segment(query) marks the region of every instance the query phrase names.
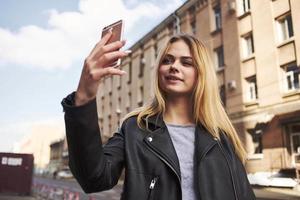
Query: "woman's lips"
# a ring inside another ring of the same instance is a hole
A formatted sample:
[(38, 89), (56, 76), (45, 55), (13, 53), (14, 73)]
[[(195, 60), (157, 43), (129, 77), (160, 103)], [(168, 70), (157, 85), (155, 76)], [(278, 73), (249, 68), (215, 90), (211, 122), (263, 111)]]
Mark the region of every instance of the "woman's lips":
[(174, 76), (166, 76), (166, 78), (165, 76), (166, 80), (174, 82), (179, 81), (184, 81), (178, 77)]
[(183, 81), (184, 80), (177, 78), (179, 77), (170, 76), (166, 76), (165, 78), (167, 82), (172, 83), (178, 83)]

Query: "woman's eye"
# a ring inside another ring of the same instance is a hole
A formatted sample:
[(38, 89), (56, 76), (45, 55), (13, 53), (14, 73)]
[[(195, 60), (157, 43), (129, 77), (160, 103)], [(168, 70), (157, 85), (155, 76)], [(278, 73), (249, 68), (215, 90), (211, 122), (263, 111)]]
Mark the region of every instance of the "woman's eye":
[(182, 64), (186, 66), (192, 66), (194, 64), (192, 62), (188, 61), (183, 61)]
[(162, 61), (162, 64), (169, 64), (173, 61), (172, 60), (168, 58), (164, 58)]

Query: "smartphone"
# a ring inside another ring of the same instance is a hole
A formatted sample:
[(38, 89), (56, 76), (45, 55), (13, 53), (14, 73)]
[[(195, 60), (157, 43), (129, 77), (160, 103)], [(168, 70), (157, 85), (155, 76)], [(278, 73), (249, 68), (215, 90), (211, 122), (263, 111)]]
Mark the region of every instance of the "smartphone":
[[(123, 36), (124, 24), (123, 20), (119, 20), (119, 21), (113, 23), (109, 25), (104, 27), (102, 31), (101, 38), (108, 33), (109, 29), (113, 28), (112, 29), (112, 35), (107, 44), (117, 41), (121, 41)], [(116, 60), (116, 61), (109, 65), (111, 67), (116, 67), (120, 66), (121, 60), (121, 59)]]

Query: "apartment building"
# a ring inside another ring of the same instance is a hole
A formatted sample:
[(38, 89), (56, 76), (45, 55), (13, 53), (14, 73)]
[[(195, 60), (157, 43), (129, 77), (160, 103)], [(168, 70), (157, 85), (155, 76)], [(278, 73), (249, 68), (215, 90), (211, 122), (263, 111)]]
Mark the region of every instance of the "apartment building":
[(179, 32), (184, 32), (193, 34), (206, 45), (214, 62), (221, 96), (224, 106), (248, 153), (248, 160), (246, 166), (247, 172), (268, 171), (277, 171), (281, 169), (293, 169), (300, 161), (300, 79), (300, 23), (296, 23), (300, 16), (300, 0), (191, 0), (186, 2), (131, 47), (132, 54), (121, 62), (122, 67), (128, 74), (122, 77), (116, 76), (106, 78), (100, 85), (97, 97), (99, 123), (104, 141), (111, 137), (116, 130), (123, 116), (135, 108), (142, 105), (151, 99), (152, 84), (156, 57), (161, 47), (170, 36)]
[(47, 164), (47, 168), (48, 172), (52, 174), (54, 172), (63, 169), (68, 168), (68, 162), (69, 162), (67, 146), (67, 142), (66, 138), (63, 138), (50, 144), (50, 160), (48, 166)]

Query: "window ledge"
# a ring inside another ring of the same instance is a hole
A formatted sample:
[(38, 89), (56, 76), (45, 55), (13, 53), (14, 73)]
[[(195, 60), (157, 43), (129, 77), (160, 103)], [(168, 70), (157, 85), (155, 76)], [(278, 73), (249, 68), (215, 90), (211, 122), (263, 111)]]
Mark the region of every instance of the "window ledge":
[(217, 29), (214, 30), (209, 34), (214, 35), (215, 35), (222, 31), (222, 28)]
[(263, 153), (257, 153), (259, 154), (254, 154), (248, 155), (247, 159), (250, 160), (260, 160), (264, 158), (264, 157)]
[(245, 12), (239, 16), (238, 17), (239, 20), (241, 20), (241, 19), (246, 17), (247, 16), (251, 14), (251, 13), (250, 9), (249, 11)]
[(249, 101), (244, 103), (245, 106), (247, 107), (251, 106), (258, 105), (258, 100), (257, 99), (255, 100)]
[(277, 45), (277, 48), (281, 48), (281, 47), (293, 42), (294, 42), (294, 36), (292, 37), (287, 39), (281, 42)]
[(253, 52), (252, 54), (247, 57), (242, 59), (243, 64), (244, 63), (250, 60), (255, 58), (255, 56)]
[(283, 98), (287, 98), (288, 97), (298, 95), (300, 94), (300, 89), (294, 89), (296, 90), (286, 91), (282, 96)]
[(223, 67), (218, 67), (216, 70), (216, 72), (219, 72), (224, 71), (225, 66), (221, 66)]

